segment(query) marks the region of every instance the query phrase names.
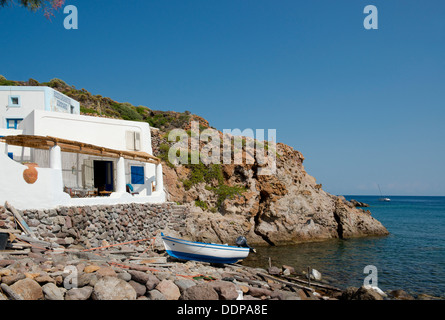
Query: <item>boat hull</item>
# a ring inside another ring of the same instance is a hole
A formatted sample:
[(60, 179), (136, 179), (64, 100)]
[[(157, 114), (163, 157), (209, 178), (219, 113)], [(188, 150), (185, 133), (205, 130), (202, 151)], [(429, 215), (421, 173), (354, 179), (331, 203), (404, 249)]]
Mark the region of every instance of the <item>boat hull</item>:
[(235, 263), (240, 260), (245, 259), (248, 255), (251, 249), (247, 248), (198, 242), (194, 242), (162, 235), (162, 239), (166, 250), (169, 255), (178, 259), (200, 261), (212, 263)]

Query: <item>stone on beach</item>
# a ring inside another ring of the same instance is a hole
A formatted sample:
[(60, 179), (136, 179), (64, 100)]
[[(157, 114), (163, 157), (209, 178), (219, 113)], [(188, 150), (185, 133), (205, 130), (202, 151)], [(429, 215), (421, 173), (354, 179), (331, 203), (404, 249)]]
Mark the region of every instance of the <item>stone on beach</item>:
[(10, 286), (11, 290), (12, 290), (17, 294), (21, 295), (22, 296), (24, 300), (43, 300), (44, 298), (43, 291), (40, 285), (34, 280), (27, 278), (26, 278), (16, 282)]
[(156, 286), (156, 290), (157, 290), (164, 295), (167, 300), (177, 300), (180, 298), (181, 294), (179, 289), (174, 283), (172, 280), (168, 280), (164, 279)]
[(219, 297), (223, 300), (235, 300), (239, 295), (236, 285), (231, 282), (219, 280), (217, 280), (209, 283), (212, 288), (219, 294)]
[(64, 300), (64, 295), (62, 291), (63, 290), (59, 288), (53, 283), (48, 283), (44, 285), (43, 284), (42, 289), (44, 294), (45, 300)]
[(133, 287), (137, 294), (137, 297), (144, 296), (147, 290), (146, 286), (141, 284), (142, 283), (137, 282), (133, 280), (130, 280), (128, 283)]
[(200, 284), (187, 288), (184, 292), (182, 296), (182, 300), (219, 300), (219, 298), (218, 294), (211, 285), (207, 284)]
[(314, 269), (311, 269), (311, 271), (310, 275), (311, 279), (318, 281), (320, 281), (322, 279), (322, 275), (321, 274), (318, 270)]
[(106, 276), (100, 279), (96, 284), (93, 291), (92, 296), (94, 300), (136, 300), (137, 294), (133, 287), (125, 281), (115, 277)]
[(401, 289), (397, 290), (393, 290), (389, 292), (390, 295), (396, 299), (401, 300), (414, 300), (414, 297), (403, 290), (399, 290)]
[(360, 288), (348, 287), (343, 293), (341, 297), (342, 300), (383, 300), (383, 298), (381, 294), (376, 290), (369, 286), (361, 286)]
[(75, 300), (79, 301), (88, 300), (93, 292), (93, 288), (90, 286), (84, 286), (86, 287), (78, 288), (73, 288), (67, 291), (65, 295), (65, 300)]

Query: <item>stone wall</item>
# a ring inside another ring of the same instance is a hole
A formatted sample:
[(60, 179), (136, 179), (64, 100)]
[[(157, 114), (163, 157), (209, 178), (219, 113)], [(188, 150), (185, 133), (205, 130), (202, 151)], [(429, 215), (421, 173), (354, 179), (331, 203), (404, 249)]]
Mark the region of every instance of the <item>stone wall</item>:
[(20, 211), (28, 225), (44, 240), (55, 242), (62, 245), (79, 244), (87, 248), (100, 246), (106, 243), (112, 244), (151, 238), (162, 231), (175, 236), (183, 236), (185, 232), (185, 220), (189, 210), (187, 206), (176, 205), (175, 203), (164, 203), (162, 204), (127, 204), (107, 206), (63, 207), (57, 209), (43, 210), (26, 210)]

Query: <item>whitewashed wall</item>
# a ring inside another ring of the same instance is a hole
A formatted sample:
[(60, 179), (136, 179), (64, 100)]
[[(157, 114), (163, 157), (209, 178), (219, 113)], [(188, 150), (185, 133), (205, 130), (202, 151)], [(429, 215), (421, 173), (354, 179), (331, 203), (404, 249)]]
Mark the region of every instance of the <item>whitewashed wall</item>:
[[(1, 119), (0, 128), (7, 128), (6, 123), (6, 119), (10, 118), (15, 119), (23, 119), (30, 113), (35, 109), (45, 110), (45, 91), (40, 89), (38, 90), (23, 91), (21, 91), (14, 87), (4, 87), (0, 92), (0, 115)], [(16, 95), (21, 97), (21, 103), (20, 107), (9, 107), (9, 95), (17, 96)], [(6, 88), (11, 88), (11, 90), (6, 90)]]
[[(49, 87), (37, 86), (2, 86), (0, 89), (0, 128), (7, 128), (6, 123), (6, 119), (24, 119), (34, 110), (43, 110), (61, 113), (67, 113), (80, 114), (80, 103), (57, 91)], [(17, 106), (12, 107), (9, 102), (9, 96), (20, 96), (20, 106), (16, 107)], [(70, 109), (72, 105), (73, 110)]]
[(60, 203), (69, 203), (70, 199), (69, 195), (63, 192), (63, 188), (62, 175), (60, 170), (55, 170), (47, 168), (37, 168), (38, 178), (34, 184), (28, 184), (23, 177), (23, 173), (27, 167), (8, 158), (4, 151), (5, 144), (0, 144), (0, 149), (2, 149), (0, 153), (0, 174), (1, 178), (0, 189), (0, 203), (3, 204), (7, 201), (17, 208), (22, 209), (32, 208), (36, 209), (57, 207)]
[(24, 133), (30, 135), (37, 135), (59, 137), (65, 139), (77, 141), (101, 146), (118, 150), (131, 150), (127, 148), (126, 139), (126, 132), (131, 131), (140, 133), (141, 145), (141, 151), (152, 154), (150, 127), (148, 123), (142, 122), (120, 120), (89, 116), (64, 114), (62, 113), (48, 112), (40, 110), (35, 110), (28, 116), (33, 125), (26, 124), (26, 128), (24, 128)]

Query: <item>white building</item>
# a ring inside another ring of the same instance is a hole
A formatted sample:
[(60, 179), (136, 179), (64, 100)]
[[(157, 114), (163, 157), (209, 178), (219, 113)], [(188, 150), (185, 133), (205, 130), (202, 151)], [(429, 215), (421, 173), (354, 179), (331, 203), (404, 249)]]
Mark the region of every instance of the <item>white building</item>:
[[(0, 130), (0, 170), (2, 178), (0, 182), (0, 203), (8, 202), (20, 209), (28, 209), (53, 208), (58, 206), (129, 203), (165, 202), (165, 193), (163, 189), (162, 168), (159, 159), (152, 156), (150, 126), (146, 123), (86, 116), (80, 115), (79, 103), (48, 87), (0, 87), (0, 116), (3, 125)], [(30, 172), (38, 176), (34, 182), (27, 178)], [(34, 163), (38, 167), (28, 169), (30, 163)]]
[(49, 87), (35, 86), (0, 86), (0, 105), (2, 109), (0, 112), (1, 119), (0, 128), (11, 129), (17, 129), (21, 121), (33, 110), (40, 110), (74, 114), (80, 114), (80, 103)]

